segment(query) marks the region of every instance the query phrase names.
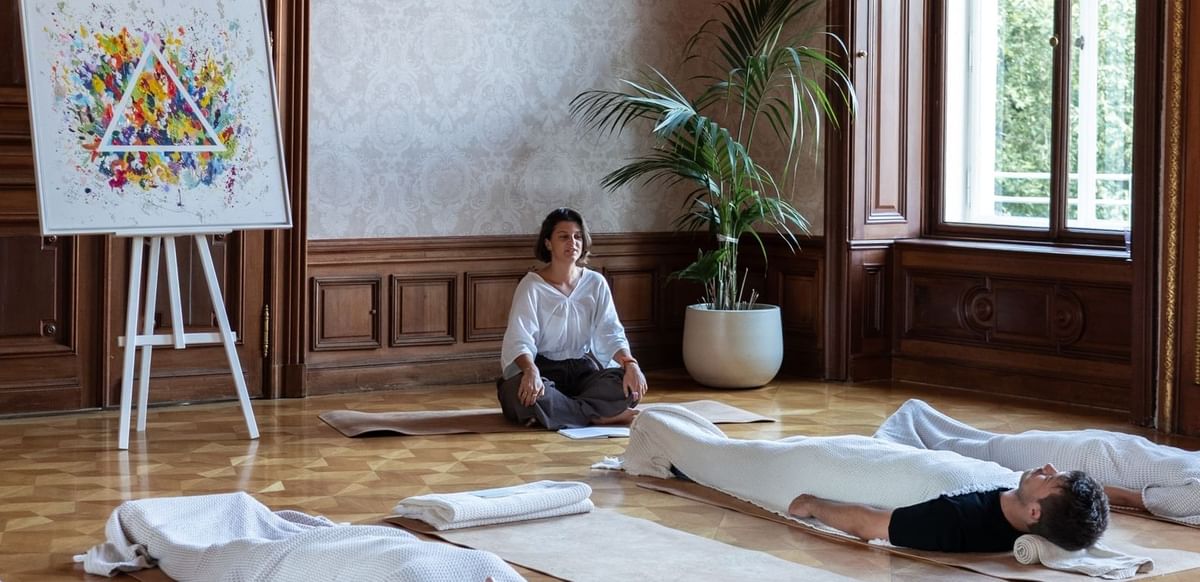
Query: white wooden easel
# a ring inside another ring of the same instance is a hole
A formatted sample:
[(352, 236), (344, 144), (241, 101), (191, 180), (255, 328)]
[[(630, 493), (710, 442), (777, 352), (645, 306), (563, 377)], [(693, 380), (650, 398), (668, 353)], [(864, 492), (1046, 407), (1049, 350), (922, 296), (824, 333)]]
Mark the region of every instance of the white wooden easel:
[[(152, 346), (172, 346), (176, 349), (184, 349), (190, 344), (223, 343), (250, 439), (257, 439), (259, 434), (235, 344), (236, 338), (231, 328), (218, 282), (206, 234), (192, 234), (201, 261), (218, 326), (219, 333), (184, 333), (175, 235), (119, 235), (132, 237), (132, 247), (129, 271), (129, 292), (125, 331), (125, 335), (118, 338), (119, 345), (124, 346), (120, 420), (118, 446), (122, 451), (129, 448), (133, 384), (134, 361), (137, 347), (143, 348), (138, 373), (138, 432), (145, 431), (151, 361)], [(156, 307), (158, 274), (161, 252), (165, 246), (172, 334), (154, 334), (154, 312)], [(146, 300), (142, 334), (137, 333), (138, 314), (141, 292), (143, 248), (146, 237), (150, 240), (149, 268), (145, 276)]]

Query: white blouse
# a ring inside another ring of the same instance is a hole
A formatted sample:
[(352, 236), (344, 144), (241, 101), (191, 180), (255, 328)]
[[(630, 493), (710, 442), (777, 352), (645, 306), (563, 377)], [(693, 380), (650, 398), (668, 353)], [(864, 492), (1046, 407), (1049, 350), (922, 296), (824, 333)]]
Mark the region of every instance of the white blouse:
[(503, 374), (507, 379), (521, 372), (514, 361), (522, 354), (528, 354), (532, 358), (538, 355), (555, 360), (583, 358), (590, 351), (603, 366), (611, 367), (613, 355), (622, 348), (628, 350), (628, 341), (617, 315), (608, 283), (600, 273), (585, 268), (570, 295), (566, 295), (548, 283), (538, 273), (530, 272), (520, 282), (515, 292), (503, 341), (501, 359)]

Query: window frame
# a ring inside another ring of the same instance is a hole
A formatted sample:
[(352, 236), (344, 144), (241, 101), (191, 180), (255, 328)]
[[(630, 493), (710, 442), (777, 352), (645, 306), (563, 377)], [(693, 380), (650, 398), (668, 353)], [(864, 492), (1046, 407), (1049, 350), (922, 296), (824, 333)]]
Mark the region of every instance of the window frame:
[[(1048, 227), (973, 224), (945, 221), (945, 186), (944, 164), (945, 156), (946, 98), (945, 91), (946, 3), (962, 0), (933, 0), (928, 4), (927, 86), (926, 181), (927, 185), (924, 237), (953, 239), (1020, 242), (1037, 244), (1126, 249), (1125, 232), (1067, 227), (1069, 181), (1063, 178), (1068, 172), (1069, 136), (1067, 132), (1070, 97), (1070, 43), (1061, 41), (1054, 47), (1052, 78), (1051, 128), (1052, 136), (1050, 206)], [(1153, 127), (1146, 123), (1145, 107), (1155, 108), (1156, 92), (1144, 90), (1146, 86), (1136, 81), (1145, 74), (1144, 67), (1157, 68), (1154, 31), (1143, 24), (1148, 12), (1139, 3), (1135, 19), (1133, 124), (1130, 196), (1130, 231), (1137, 222), (1136, 214), (1142, 207), (1137, 201), (1153, 187), (1153, 168), (1147, 168), (1143, 156), (1138, 155), (1140, 148), (1153, 147)], [(1055, 0), (1054, 29), (1059, 39), (1070, 39), (1070, 0)]]

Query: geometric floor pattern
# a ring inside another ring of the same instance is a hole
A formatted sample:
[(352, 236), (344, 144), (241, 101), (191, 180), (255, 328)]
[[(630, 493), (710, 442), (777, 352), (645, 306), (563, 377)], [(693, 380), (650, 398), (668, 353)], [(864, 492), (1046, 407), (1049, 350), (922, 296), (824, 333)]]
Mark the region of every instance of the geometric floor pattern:
[[(388, 514), (396, 501), (412, 495), (510, 485), (545, 479), (586, 481), (592, 486), (595, 505), (723, 542), (863, 580), (995, 580), (986, 577), (876, 551), (832, 542), (774, 523), (636, 487), (616, 473), (589, 470), (593, 461), (623, 452), (624, 440), (574, 441), (549, 432), (393, 437), (345, 438), (317, 418), (328, 410), (400, 411), (495, 407), (492, 385), (463, 385), (253, 402), (262, 438), (249, 440), (236, 402), (150, 408), (147, 432), (133, 434), (129, 451), (118, 451), (116, 410), (0, 420), (0, 581), (102, 579), (86, 576), (72, 562), (72, 556), (103, 540), (105, 520), (116, 505), (127, 499), (247, 490), (272, 509), (294, 509), (340, 521), (373, 522)], [(718, 391), (698, 387), (680, 372), (651, 373), (647, 403), (714, 399), (777, 419), (781, 422), (721, 426), (732, 437), (774, 439), (792, 435), (868, 434), (906, 398), (920, 397), (953, 416), (990, 431), (1015, 432), (1030, 429), (1070, 429), (1090, 427), (1146, 434), (1116, 414), (992, 398), (985, 395), (888, 384), (856, 385), (783, 379), (756, 390)], [(1200, 530), (1180, 528), (1173, 545), (1184, 539), (1191, 550), (1200, 552)], [(1159, 442), (1200, 450), (1196, 439), (1158, 438)], [(1136, 542), (1153, 547), (1157, 541), (1147, 535)], [(1191, 580), (1193, 572), (1161, 579)], [(531, 580), (546, 578), (523, 570)]]

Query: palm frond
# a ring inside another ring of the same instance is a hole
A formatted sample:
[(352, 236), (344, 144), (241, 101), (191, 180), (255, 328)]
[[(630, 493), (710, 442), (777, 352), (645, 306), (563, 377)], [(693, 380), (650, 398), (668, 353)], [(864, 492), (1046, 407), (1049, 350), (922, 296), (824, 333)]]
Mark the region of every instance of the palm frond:
[[(838, 127), (840, 115), (852, 115), (858, 106), (848, 74), (840, 62), (847, 49), (837, 36), (821, 30), (798, 30), (797, 21), (817, 0), (724, 0), (717, 5), (721, 16), (705, 22), (683, 47), (685, 62), (715, 66), (715, 71), (695, 75), (690, 82), (701, 86), (692, 100), (659, 69), (650, 68), (636, 80), (620, 80), (619, 91), (589, 90), (571, 100), (570, 115), (582, 126), (603, 135), (620, 133), (635, 126), (646, 127), (655, 140), (649, 150), (605, 175), (600, 184), (612, 191), (635, 183), (669, 192), (689, 184), (673, 226), (679, 230), (706, 231), (715, 237), (716, 248), (699, 254), (696, 262), (671, 277), (703, 280), (708, 298), (717, 308), (735, 308), (738, 292), (738, 242), (744, 237), (754, 241), (766, 259), (763, 232), (774, 232), (794, 251), (800, 243), (796, 233), (809, 233), (808, 220), (787, 200), (801, 158), (798, 146), (803, 143), (819, 144), (824, 120)], [(784, 149), (784, 158), (773, 171), (754, 160), (755, 133), (760, 126)], [(831, 51), (804, 43), (812, 38), (835, 47)]]

